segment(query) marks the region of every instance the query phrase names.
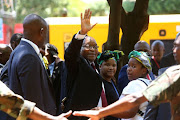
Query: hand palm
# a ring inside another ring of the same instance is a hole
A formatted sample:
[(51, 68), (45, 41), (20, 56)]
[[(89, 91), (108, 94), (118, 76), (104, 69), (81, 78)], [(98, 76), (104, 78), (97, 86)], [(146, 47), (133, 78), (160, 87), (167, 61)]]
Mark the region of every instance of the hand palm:
[(90, 19), (83, 19), (81, 22), (81, 29), (85, 31), (89, 31), (93, 28), (92, 27), (90, 23)]
[(90, 9), (86, 10), (85, 10), (84, 17), (81, 12), (81, 34), (87, 34), (87, 32), (91, 30), (96, 24), (92, 25), (91, 26), (90, 22), (92, 11), (91, 13)]

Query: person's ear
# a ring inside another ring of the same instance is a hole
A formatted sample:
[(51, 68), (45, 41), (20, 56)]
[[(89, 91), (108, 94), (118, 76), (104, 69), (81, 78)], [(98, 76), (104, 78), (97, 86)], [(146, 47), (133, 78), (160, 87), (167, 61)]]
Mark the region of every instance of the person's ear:
[(44, 28), (41, 28), (40, 31), (40, 35), (43, 36)]
[(102, 64), (99, 65), (99, 70), (101, 70)]
[(143, 72), (142, 70), (143, 74), (144, 75), (148, 73), (148, 72), (147, 68), (143, 67)]

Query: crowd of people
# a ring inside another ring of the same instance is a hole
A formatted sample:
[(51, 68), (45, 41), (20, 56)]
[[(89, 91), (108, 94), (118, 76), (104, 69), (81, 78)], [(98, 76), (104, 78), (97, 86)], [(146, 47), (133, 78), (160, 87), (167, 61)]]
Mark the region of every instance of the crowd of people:
[[(87, 34), (96, 24), (91, 25), (90, 21), (92, 12), (88, 9), (81, 16), (81, 30), (74, 35), (64, 55), (65, 61), (61, 60), (58, 56), (58, 49), (53, 45), (45, 42), (47, 38), (48, 30), (48, 26), (45, 20), (36, 14), (27, 15), (24, 19), (23, 24), (23, 34), (15, 33), (10, 40), (10, 45), (0, 44), (0, 98), (0, 111), (0, 119), (5, 120), (12, 120), (16, 119), (21, 120), (27, 119), (46, 120), (86, 120), (90, 117), (90, 120), (97, 120), (101, 119), (106, 120), (168, 120), (172, 118), (176, 120), (180, 119), (180, 98), (179, 89), (180, 66), (178, 65), (180, 62), (180, 33), (178, 33), (174, 42), (173, 52), (173, 58), (167, 59), (167, 56), (164, 56), (165, 47), (162, 41), (158, 40), (153, 42), (151, 48), (146, 41), (138, 41), (134, 46), (134, 50), (128, 54), (129, 60), (127, 64), (121, 68), (117, 81), (114, 76), (117, 70), (118, 61), (125, 54), (121, 51), (116, 50), (114, 51), (106, 50), (101, 53), (98, 50), (98, 46), (95, 39)], [(165, 62), (171, 63), (164, 67)]]

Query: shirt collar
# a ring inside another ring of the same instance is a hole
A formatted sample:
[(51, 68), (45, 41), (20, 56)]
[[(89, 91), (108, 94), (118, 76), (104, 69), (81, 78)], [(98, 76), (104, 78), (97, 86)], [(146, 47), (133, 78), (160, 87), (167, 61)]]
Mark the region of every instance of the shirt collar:
[(21, 40), (26, 42), (30, 44), (39, 56), (40, 53), (40, 51), (38, 47), (38, 46), (31, 41), (27, 39), (23, 38), (21, 38)]

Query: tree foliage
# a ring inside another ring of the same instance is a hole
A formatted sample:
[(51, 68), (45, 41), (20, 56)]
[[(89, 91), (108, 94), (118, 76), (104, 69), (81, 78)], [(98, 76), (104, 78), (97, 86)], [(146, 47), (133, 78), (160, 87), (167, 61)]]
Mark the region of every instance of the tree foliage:
[[(43, 17), (54, 17), (61, 16), (62, 12), (63, 12), (63, 8), (66, 8), (68, 12), (68, 16), (72, 17), (79, 16), (80, 13), (86, 8), (90, 8), (93, 12), (93, 16), (101, 16), (108, 15), (109, 13), (109, 8), (108, 4), (106, 0), (102, 1), (98, 1), (90, 4), (85, 3), (81, 0), (36, 0), (17, 0), (16, 6), (15, 6), (17, 14), (16, 22), (22, 22), (25, 16), (31, 13), (35, 13), (38, 14)], [(180, 0), (150, 0), (149, 3), (148, 13), (151, 14), (175, 14), (180, 13), (180, 9), (179, 4), (180, 6)], [(129, 12), (133, 10), (135, 1), (129, 0), (124, 0), (123, 2), (123, 6), (126, 11)]]
[(42, 0), (18, 0), (16, 4), (16, 8), (17, 16), (16, 21), (18, 22), (22, 22), (25, 16), (29, 14), (34, 13), (40, 15), (40, 16), (45, 18), (48, 17), (60, 17), (62, 12), (63, 12), (63, 8), (66, 8), (68, 12), (68, 16), (79, 16), (80, 12), (84, 9), (85, 3), (84, 3), (80, 0)]
[(148, 10), (149, 14), (176, 14), (180, 13), (180, 9), (179, 4), (180, 6), (180, 0), (150, 0), (149, 3), (149, 8)]
[[(148, 12), (150, 15), (157, 14), (180, 14), (180, 9), (179, 4), (180, 6), (180, 0), (149, 0)], [(135, 1), (127, 0), (123, 2), (123, 6), (125, 9), (125, 10), (129, 12), (133, 10), (134, 5)]]
[(91, 10), (92, 12), (93, 10), (92, 15), (95, 16), (105, 16), (109, 14), (109, 8), (110, 10), (108, 3), (104, 0), (104, 2), (100, 1), (95, 2), (90, 4), (89, 7)]

